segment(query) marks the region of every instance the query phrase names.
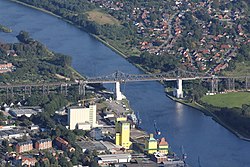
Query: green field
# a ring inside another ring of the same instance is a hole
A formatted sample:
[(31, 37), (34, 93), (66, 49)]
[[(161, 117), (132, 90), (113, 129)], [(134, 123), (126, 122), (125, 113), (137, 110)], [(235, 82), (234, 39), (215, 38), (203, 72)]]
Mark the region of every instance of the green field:
[(241, 107), (243, 103), (244, 104), (250, 104), (250, 93), (248, 92), (233, 92), (225, 94), (209, 95), (202, 97), (202, 102), (213, 105), (213, 106), (220, 107), (226, 107), (230, 108), (237, 107)]
[(120, 23), (117, 19), (110, 15), (100, 11), (96, 10), (91, 10), (93, 11), (89, 11), (87, 12), (88, 16), (88, 20), (94, 21), (99, 24), (102, 25), (107, 24), (116, 25), (120, 25)]

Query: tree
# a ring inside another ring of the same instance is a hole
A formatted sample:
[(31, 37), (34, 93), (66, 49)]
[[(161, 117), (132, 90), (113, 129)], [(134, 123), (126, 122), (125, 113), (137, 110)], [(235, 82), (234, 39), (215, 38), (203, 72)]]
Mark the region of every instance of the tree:
[(59, 166), (58, 165), (58, 161), (53, 155), (50, 159), (51, 165)]
[(35, 167), (41, 167), (40, 163), (38, 162), (36, 162), (35, 165)]
[(20, 32), (17, 36), (17, 37), (20, 42), (27, 43), (31, 42), (32, 39), (29, 37), (29, 33), (24, 31), (20, 31)]
[(67, 159), (62, 155), (60, 155), (59, 158), (59, 165), (64, 166), (68, 163)]
[(92, 161), (90, 165), (90, 167), (99, 167), (98, 163), (96, 161)]
[(72, 131), (76, 134), (74, 135), (81, 136), (85, 136), (86, 132), (86, 131), (80, 129), (76, 129)]
[(60, 155), (59, 158), (59, 165), (62, 167), (73, 167), (72, 163), (67, 161), (67, 160), (64, 155)]
[(78, 164), (78, 160), (76, 156), (73, 156), (71, 159), (73, 165), (77, 165)]
[(4, 148), (4, 152), (8, 152), (8, 153), (12, 151), (13, 151), (12, 147), (9, 146), (9, 144), (10, 144), (8, 140), (4, 140), (2, 141), (2, 145)]
[(214, 0), (212, 4), (212, 7), (216, 9), (218, 9), (220, 5), (220, 4), (219, 0)]

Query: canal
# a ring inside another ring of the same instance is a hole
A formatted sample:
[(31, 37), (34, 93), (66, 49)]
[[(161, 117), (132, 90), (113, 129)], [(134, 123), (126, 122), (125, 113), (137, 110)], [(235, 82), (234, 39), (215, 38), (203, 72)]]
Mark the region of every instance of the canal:
[[(138, 82), (136, 83), (129, 83), (122, 86), (123, 93), (127, 96), (133, 109), (138, 112), (139, 110), (142, 121), (142, 128), (149, 132), (154, 132), (153, 124), (155, 119), (158, 127), (161, 130), (162, 134), (168, 141), (173, 151), (180, 155), (181, 153), (181, 147), (182, 145), (188, 156), (187, 162), (192, 166), (198, 166), (198, 156), (202, 167), (246, 167), (250, 166), (250, 143), (239, 139), (226, 129), (199, 111), (175, 102), (166, 97), (163, 86), (156, 82)], [(0, 33), (0, 41), (9, 42), (17, 42), (15, 36), (22, 30), (28, 31), (34, 39), (38, 40), (45, 44), (51, 50), (72, 56), (73, 60), (72, 66), (83, 75), (92, 76), (103, 75), (112, 73), (117, 70), (129, 73), (143, 73), (120, 56), (88, 34), (57, 18), (33, 9), (5, 0), (0, 0), (0, 23), (13, 29), (13, 33), (8, 34)]]

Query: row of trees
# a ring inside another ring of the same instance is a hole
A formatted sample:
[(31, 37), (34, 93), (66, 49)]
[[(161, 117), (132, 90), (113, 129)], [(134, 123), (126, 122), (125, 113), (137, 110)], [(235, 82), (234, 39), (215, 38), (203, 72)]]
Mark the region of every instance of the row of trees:
[(154, 71), (157, 72), (157, 71), (160, 72), (160, 71), (165, 72), (170, 71), (175, 69), (180, 65), (179, 62), (175, 56), (171, 55), (160, 55), (156, 56), (152, 54), (147, 53), (149, 52), (144, 52), (141, 56), (139, 61), (137, 62), (139, 63), (145, 68), (149, 71), (154, 72)]

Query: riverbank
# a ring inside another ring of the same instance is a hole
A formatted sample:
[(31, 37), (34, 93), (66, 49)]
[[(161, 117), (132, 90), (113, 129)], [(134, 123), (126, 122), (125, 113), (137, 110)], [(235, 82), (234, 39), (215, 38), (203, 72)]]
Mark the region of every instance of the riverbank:
[[(110, 45), (106, 42), (107, 41), (102, 41), (100, 42), (104, 43), (108, 44), (109, 45), (107, 45), (105, 46), (111, 47), (109, 46), (107, 46)], [(70, 22), (68, 21), (66, 22), (69, 22), (69, 23), (74, 25), (74, 24)], [(78, 26), (76, 25), (74, 26), (77, 26), (77, 27), (82, 29), (82, 28)], [(119, 55), (123, 56), (125, 55), (121, 55), (119, 52)], [(64, 19), (63, 19), (63, 20), (67, 21)], [(93, 36), (92, 33), (91, 35)], [(132, 64), (134, 64), (133, 62)], [(12, 1), (13, 1), (14, 0), (12, 0)], [(100, 41), (99, 39), (98, 40)], [(111, 48), (111, 49), (112, 49), (113, 48)], [(114, 51), (115, 51), (115, 50), (114, 49)], [(144, 71), (144, 70), (143, 69), (143, 71)]]
[(211, 111), (204, 106), (196, 102), (192, 103), (185, 102), (184, 100), (178, 99), (172, 96), (167, 93), (166, 92), (167, 97), (168, 97), (174, 101), (178, 102), (184, 105), (191, 107), (200, 111), (204, 113), (205, 115), (210, 116), (211, 116), (213, 120), (220, 124), (220, 125), (224, 127), (234, 134), (239, 138), (243, 140), (248, 141), (250, 142), (250, 137), (245, 137), (239, 132), (229, 125), (227, 124)]
[(77, 71), (71, 66), (67, 66), (67, 68), (69, 68), (73, 74), (73, 76), (78, 77), (79, 77), (79, 79), (87, 80), (86, 79), (86, 78)]
[(24, 3), (17, 0), (8, 0), (22, 5), (38, 10), (41, 11), (56, 17), (62, 19), (62, 17), (51, 12), (47, 10), (41, 8), (35, 7), (35, 6)]
[(17, 0), (9, 0), (15, 3), (19, 3), (18, 4), (38, 10), (51, 15), (58, 18), (63, 20), (72, 25), (86, 32), (93, 37), (118, 54), (124, 58), (139, 69), (146, 73), (150, 73), (149, 72), (138, 64), (137, 64), (132, 61), (128, 59), (128, 56), (118, 49), (113, 46), (109, 43), (103, 39), (102, 39), (98, 36), (89, 32), (85, 29), (82, 27), (78, 25), (77, 25), (71, 21), (64, 18), (59, 15), (53, 13), (45, 9), (36, 7), (35, 6), (24, 3)]

